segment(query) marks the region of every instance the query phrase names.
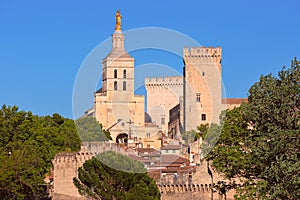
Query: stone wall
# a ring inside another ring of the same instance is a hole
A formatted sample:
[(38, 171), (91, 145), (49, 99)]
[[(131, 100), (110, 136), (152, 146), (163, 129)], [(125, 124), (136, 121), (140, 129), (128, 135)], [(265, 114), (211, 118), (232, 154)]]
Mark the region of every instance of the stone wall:
[(183, 55), (185, 67), (185, 110), (186, 118), (185, 120), (186, 130), (195, 130), (198, 125), (202, 123), (219, 123), (219, 115), (222, 109), (222, 89), (221, 85), (222, 75), (222, 67), (221, 63), (222, 55), (222, 51), (221, 47), (199, 47), (195, 48), (183, 48)]
[[(100, 153), (107, 151), (114, 151), (120, 153), (124, 155), (136, 155), (136, 153), (132, 151), (121, 148), (115, 143), (101, 142), (93, 142), (91, 143), (83, 143), (79, 152), (71, 153), (61, 153), (57, 154), (53, 160), (54, 177), (53, 188), (53, 200), (73, 200), (86, 199), (79, 194), (77, 189), (73, 183), (73, 178), (77, 176), (77, 172), (78, 168), (82, 166), (84, 162), (90, 159)], [(202, 166), (198, 166), (196, 171), (193, 175), (191, 184), (175, 184), (157, 185), (161, 191), (162, 197), (163, 200), (176, 199), (187, 199), (191, 200), (196, 199), (210, 199), (211, 191), (211, 181), (210, 177), (207, 173), (207, 167), (205, 162)], [(225, 180), (213, 170), (214, 182), (215, 183), (219, 180)], [(229, 191), (227, 194), (227, 200), (235, 199), (233, 197), (234, 191)], [(214, 191), (214, 199), (222, 200), (223, 197), (218, 194)]]
[(132, 151), (127, 151), (122, 148), (120, 148), (117, 144), (113, 143), (105, 142), (92, 142), (90, 143), (82, 143), (81, 149), (79, 152), (67, 153), (69, 152), (61, 153), (56, 155), (52, 162), (53, 164), (54, 179), (53, 184), (53, 199), (56, 200), (82, 199), (83, 197), (79, 194), (77, 189), (73, 183), (73, 178), (78, 176), (78, 168), (82, 166), (84, 162), (101, 153), (107, 151), (112, 151), (117, 152), (121, 154), (127, 155), (132, 154), (137, 154)]
[[(225, 200), (225, 196), (218, 193), (214, 190), (213, 191), (212, 188), (211, 184), (186, 184), (182, 185), (157, 185), (160, 189), (162, 197), (162, 200), (173, 200), (177, 199), (184, 200), (210, 200), (213, 196), (213, 200)], [(233, 195), (227, 195), (226, 200), (234, 200)]]
[(154, 78), (156, 77), (149, 78), (145, 78), (145, 86), (147, 93), (147, 111), (151, 117), (153, 122), (162, 128), (163, 133), (167, 134), (168, 130), (169, 114), (169, 110), (171, 109), (179, 103), (179, 99), (183, 94), (183, 76), (175, 76), (173, 77), (162, 77)]

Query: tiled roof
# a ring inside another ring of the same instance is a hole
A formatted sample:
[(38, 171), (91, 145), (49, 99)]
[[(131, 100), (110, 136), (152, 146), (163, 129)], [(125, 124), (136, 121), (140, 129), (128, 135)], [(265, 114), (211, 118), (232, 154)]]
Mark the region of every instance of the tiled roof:
[(246, 98), (224, 98), (226, 99), (222, 99), (222, 104), (238, 104), (247, 103), (248, 101), (248, 99)]
[(174, 155), (161, 155), (160, 161), (162, 162), (160, 163), (167, 163), (171, 164), (172, 162), (172, 164), (177, 163), (183, 164), (184, 163), (189, 163), (189, 160), (180, 156)]
[(179, 145), (166, 145), (161, 148), (163, 150), (178, 150), (182, 147)]
[(135, 150), (139, 153), (142, 153), (143, 154), (147, 152), (147, 153), (154, 152), (160, 152), (155, 149), (151, 148), (138, 148)]
[(101, 88), (99, 89), (94, 93), (102, 93), (102, 88)]

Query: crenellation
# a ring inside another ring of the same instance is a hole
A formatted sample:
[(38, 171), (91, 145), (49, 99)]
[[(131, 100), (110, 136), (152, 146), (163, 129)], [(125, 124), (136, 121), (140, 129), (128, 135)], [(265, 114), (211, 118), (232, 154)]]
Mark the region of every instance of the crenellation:
[(123, 154), (123, 155), (134, 154), (132, 151), (126, 151), (118, 146), (118, 145), (114, 143), (102, 142), (87, 142), (82, 144), (80, 151), (76, 152), (65, 152), (57, 154), (53, 160), (52, 159), (54, 174), (54, 181), (53, 185), (54, 189), (54, 195), (55, 199), (59, 199), (58, 197), (62, 195), (68, 195), (73, 194), (74, 197), (80, 198), (81, 196), (73, 184), (73, 178), (77, 176), (78, 168), (82, 166), (84, 162), (91, 159), (98, 154), (102, 153), (106, 151), (114, 151)]
[(220, 47), (203, 47), (204, 46), (200, 47), (187, 49), (189, 48), (184, 48), (183, 52), (183, 56), (184, 56), (186, 62), (197, 63), (221, 63), (222, 57), (222, 48)]
[(171, 77), (151, 77), (145, 78), (145, 84), (146, 86), (151, 85), (157, 85), (162, 84), (160, 85), (176, 84), (182, 84), (183, 82), (183, 77), (181, 76), (175, 76)]
[(150, 90), (154, 89), (155, 90), (167, 90), (171, 88), (179, 88), (183, 87), (183, 77), (175, 76), (173, 77), (157, 77), (145, 78), (145, 85), (146, 89)]
[(210, 193), (212, 185), (210, 184), (166, 184), (162, 185), (158, 184), (157, 185), (160, 190), (162, 194), (170, 194), (179, 193), (183, 194), (196, 193)]

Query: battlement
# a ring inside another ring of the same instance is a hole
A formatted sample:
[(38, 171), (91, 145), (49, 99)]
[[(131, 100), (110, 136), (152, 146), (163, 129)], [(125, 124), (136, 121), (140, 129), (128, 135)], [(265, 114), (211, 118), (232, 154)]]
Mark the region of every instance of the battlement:
[(211, 184), (173, 184), (161, 185), (159, 184), (157, 185), (161, 192), (161, 193), (165, 194), (180, 193), (210, 193), (212, 188)]
[(58, 153), (52, 161), (53, 163), (68, 162), (75, 162), (76, 160), (76, 153), (72, 152), (64, 152), (62, 153)]
[(222, 57), (222, 48), (220, 47), (195, 47), (191, 48), (184, 48), (183, 51), (183, 57), (185, 61), (185, 62), (189, 62), (196, 63), (194, 62), (207, 63), (221, 63)]
[(183, 85), (183, 77), (181, 76), (169, 76), (165, 77), (149, 77), (145, 78), (145, 84), (146, 88), (148, 86), (177, 86), (175, 85), (179, 86)]
[(116, 144), (115, 143), (103, 142), (83, 142), (81, 146), (81, 147), (80, 151), (76, 152), (66, 152), (58, 153), (55, 157), (52, 162), (55, 164), (57, 163), (72, 162), (82, 161), (83, 162), (90, 159), (98, 154), (108, 151), (113, 151), (124, 155), (137, 154), (137, 153), (131, 150), (126, 150), (120, 147)]

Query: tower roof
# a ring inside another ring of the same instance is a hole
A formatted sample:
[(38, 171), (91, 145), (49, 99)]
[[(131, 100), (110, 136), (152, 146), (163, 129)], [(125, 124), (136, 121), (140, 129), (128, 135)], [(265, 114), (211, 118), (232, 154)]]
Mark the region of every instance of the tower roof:
[(114, 34), (113, 32), (112, 37), (112, 49), (108, 56), (106, 57), (119, 58), (131, 58), (131, 57), (126, 51), (124, 47), (124, 35), (121, 28), (121, 20), (122, 16), (121, 15), (120, 10), (117, 10), (115, 17), (116, 21)]

